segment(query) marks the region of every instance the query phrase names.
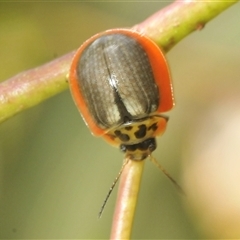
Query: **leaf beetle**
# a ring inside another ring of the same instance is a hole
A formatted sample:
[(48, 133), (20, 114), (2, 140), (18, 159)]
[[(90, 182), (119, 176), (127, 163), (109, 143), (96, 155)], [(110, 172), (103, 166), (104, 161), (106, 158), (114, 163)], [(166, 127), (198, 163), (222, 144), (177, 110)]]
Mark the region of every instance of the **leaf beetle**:
[(156, 148), (156, 144), (155, 137), (163, 134), (166, 128), (168, 117), (161, 114), (170, 110), (174, 104), (173, 92), (170, 74), (167, 62), (163, 53), (157, 45), (147, 37), (131, 29), (112, 29), (95, 35), (82, 44), (74, 56), (70, 69), (69, 77), (70, 89), (74, 100), (86, 124), (94, 135), (103, 137), (109, 144), (119, 147), (126, 155), (126, 157), (132, 160), (142, 160), (149, 156)]

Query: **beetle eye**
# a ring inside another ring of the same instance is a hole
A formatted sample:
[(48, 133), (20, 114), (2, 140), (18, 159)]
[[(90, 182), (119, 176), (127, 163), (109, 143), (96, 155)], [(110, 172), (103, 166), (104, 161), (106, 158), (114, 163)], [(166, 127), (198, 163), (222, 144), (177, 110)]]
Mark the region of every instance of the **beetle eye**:
[(149, 151), (152, 152), (156, 149), (157, 145), (156, 144), (156, 140), (154, 139), (150, 139), (154, 141), (151, 141), (150, 145), (149, 143)]
[(121, 144), (120, 147), (120, 151), (121, 151), (125, 153), (127, 150), (127, 149), (126, 145)]

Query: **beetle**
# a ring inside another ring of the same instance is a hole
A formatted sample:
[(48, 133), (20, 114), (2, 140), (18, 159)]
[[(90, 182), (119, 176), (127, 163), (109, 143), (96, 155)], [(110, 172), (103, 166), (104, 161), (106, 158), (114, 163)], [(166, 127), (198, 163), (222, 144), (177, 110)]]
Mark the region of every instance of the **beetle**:
[(153, 152), (156, 148), (156, 137), (162, 135), (165, 131), (168, 119), (163, 113), (170, 110), (174, 105), (173, 91), (169, 68), (165, 56), (159, 47), (151, 40), (143, 34), (130, 29), (112, 29), (95, 35), (82, 44), (75, 54), (70, 68), (69, 79), (70, 89), (74, 100), (86, 124), (94, 135), (103, 137), (109, 143), (120, 148), (126, 155), (126, 157), (132, 160), (143, 160)]

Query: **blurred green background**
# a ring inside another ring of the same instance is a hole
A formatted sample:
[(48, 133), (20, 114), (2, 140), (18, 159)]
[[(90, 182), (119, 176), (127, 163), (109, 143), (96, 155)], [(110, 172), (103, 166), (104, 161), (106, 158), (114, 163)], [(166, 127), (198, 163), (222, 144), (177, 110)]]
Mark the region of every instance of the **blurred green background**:
[[(112, 182), (115, 178), (121, 166), (123, 157), (119, 150), (111, 147), (101, 139), (94, 138), (85, 125), (72, 101), (69, 90), (4, 122), (0, 128), (0, 239), (16, 238), (27, 239), (107, 239), (109, 236), (117, 189), (113, 193), (100, 221), (97, 217), (101, 205)], [(168, 128), (164, 136), (158, 139), (158, 148), (153, 154), (180, 184), (185, 185), (184, 169), (186, 165), (184, 154), (192, 147), (188, 138), (197, 127), (196, 121), (207, 113), (214, 102), (233, 91), (236, 95), (240, 95), (240, 36), (239, 13), (240, 8), (239, 4), (230, 8), (208, 24), (203, 30), (194, 33), (182, 41), (167, 54), (172, 74), (176, 101), (176, 107), (169, 113), (170, 119)], [(38, 66), (79, 47), (83, 41), (98, 32), (117, 27), (130, 27), (140, 22), (161, 8), (172, 2), (78, 2), (56, 2), (0, 3), (0, 61), (1, 65), (0, 80), (2, 81), (22, 71)], [(159, 170), (148, 161), (145, 167), (132, 237), (136, 239), (195, 239), (209, 236), (208, 231), (198, 227), (198, 218), (200, 213), (192, 216), (187, 203), (192, 199), (182, 198)], [(212, 171), (218, 171), (216, 166)]]

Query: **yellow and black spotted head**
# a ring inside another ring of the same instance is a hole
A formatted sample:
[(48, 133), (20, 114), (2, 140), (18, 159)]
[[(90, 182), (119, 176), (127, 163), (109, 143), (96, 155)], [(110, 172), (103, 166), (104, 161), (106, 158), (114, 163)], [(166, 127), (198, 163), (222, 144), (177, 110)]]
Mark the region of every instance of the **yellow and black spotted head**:
[(119, 146), (122, 151), (126, 153), (127, 156), (134, 160), (141, 160), (146, 158), (150, 153), (156, 149), (156, 145), (155, 138), (156, 137), (164, 133), (168, 119), (167, 117), (160, 115), (151, 116), (144, 119), (138, 120), (133, 121), (120, 126), (108, 132), (104, 137), (107, 141), (113, 145)]

